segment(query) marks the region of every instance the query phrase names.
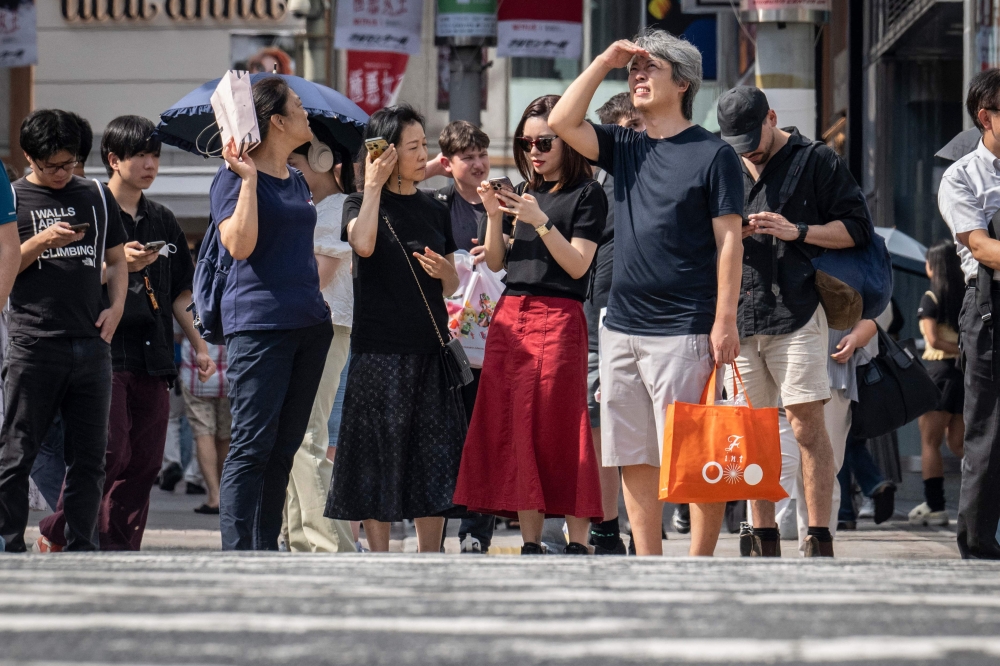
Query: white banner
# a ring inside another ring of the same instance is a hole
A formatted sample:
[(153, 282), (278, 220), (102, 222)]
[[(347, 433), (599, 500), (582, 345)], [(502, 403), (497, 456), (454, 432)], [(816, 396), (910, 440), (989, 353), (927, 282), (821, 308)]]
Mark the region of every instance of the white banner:
[(33, 0), (20, 0), (13, 9), (7, 8), (0, 8), (0, 67), (7, 68), (38, 64), (36, 32), (36, 9)]
[(497, 57), (579, 58), (582, 50), (582, 24), (574, 22), (529, 20), (498, 21), (497, 32), (498, 36)]
[(357, 51), (376, 51), (400, 53), (412, 55), (420, 52), (423, 0), (339, 0), (337, 7), (335, 38), (335, 48)]

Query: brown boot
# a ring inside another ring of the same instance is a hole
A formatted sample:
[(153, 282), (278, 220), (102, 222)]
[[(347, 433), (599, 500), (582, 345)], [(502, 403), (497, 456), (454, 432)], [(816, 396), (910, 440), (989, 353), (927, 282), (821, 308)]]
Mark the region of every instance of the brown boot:
[(741, 556), (748, 557), (781, 557), (780, 542), (780, 534), (774, 539), (762, 539), (749, 524), (745, 523), (741, 523), (740, 536), (740, 546)]
[(834, 558), (833, 542), (821, 542), (814, 536), (806, 536), (803, 542), (804, 548), (804, 557), (808, 558), (815, 557), (827, 557)]

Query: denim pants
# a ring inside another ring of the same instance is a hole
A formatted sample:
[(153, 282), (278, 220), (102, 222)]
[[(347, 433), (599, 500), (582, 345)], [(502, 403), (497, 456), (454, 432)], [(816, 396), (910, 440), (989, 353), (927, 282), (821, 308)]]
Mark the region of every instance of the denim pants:
[(853, 503), (853, 496), (851, 482), (852, 475), (857, 481), (863, 495), (870, 498), (875, 489), (884, 483), (886, 479), (866, 446), (865, 440), (849, 437), (847, 441), (844, 463), (837, 477), (841, 489), (838, 521), (856, 521), (856, 516)]
[(238, 332), (227, 336), (229, 395), (233, 418), (231, 446), (223, 468), (220, 491), (220, 523), (223, 550), (277, 550), (288, 481), (295, 454), (303, 440), (333, 334), (332, 322), (326, 321), (321, 324), (301, 329)]
[(95, 550), (99, 548), (97, 525), (104, 480), (105, 451), (107, 447), (112, 375), (110, 346), (99, 337), (73, 338), (37, 338), (13, 335), (8, 342), (3, 371), (6, 419), (0, 431), (0, 535), (5, 539), (7, 552), (25, 552), (24, 532), (28, 519), (29, 473), (57, 411), (61, 411), (64, 427), (64, 456), (67, 467), (64, 491), (66, 550)]

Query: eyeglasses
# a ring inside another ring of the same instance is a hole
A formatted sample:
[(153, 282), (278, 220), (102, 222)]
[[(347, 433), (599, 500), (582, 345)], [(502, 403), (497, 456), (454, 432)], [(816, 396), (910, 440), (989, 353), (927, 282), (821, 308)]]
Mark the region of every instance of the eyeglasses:
[(40, 170), (43, 173), (47, 175), (55, 175), (61, 171), (72, 172), (79, 163), (78, 159), (57, 165), (39, 164)]
[(545, 153), (552, 151), (553, 141), (559, 137), (555, 136), (544, 136), (536, 139), (532, 139), (528, 137), (514, 137), (514, 143), (517, 148), (525, 152), (530, 152), (533, 147), (537, 147), (540, 152)]

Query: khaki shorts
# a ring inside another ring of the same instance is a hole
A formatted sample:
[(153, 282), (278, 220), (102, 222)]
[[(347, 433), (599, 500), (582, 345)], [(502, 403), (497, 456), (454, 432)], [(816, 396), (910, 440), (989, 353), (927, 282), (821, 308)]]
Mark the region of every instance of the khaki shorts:
[(186, 386), (182, 384), (182, 389), (185, 405), (185, 412), (195, 437), (212, 436), (219, 440), (231, 440), (232, 415), (228, 397), (210, 398), (195, 397)]
[[(737, 365), (749, 398), (755, 408), (766, 407), (791, 406), (816, 401), (826, 402), (831, 398), (830, 381), (827, 369), (827, 357), (829, 344), (827, 319), (822, 306), (818, 306), (814, 314), (802, 328), (788, 334), (751, 336), (740, 340), (741, 353), (737, 360)], [(726, 387), (732, 387), (732, 371), (727, 369)]]
[(639, 465), (660, 466), (665, 418), (667, 406), (675, 401), (698, 403), (715, 366), (710, 354), (709, 335), (651, 336), (636, 336), (619, 333), (602, 328), (600, 335), (600, 366), (602, 453), (603, 465), (607, 467)]

